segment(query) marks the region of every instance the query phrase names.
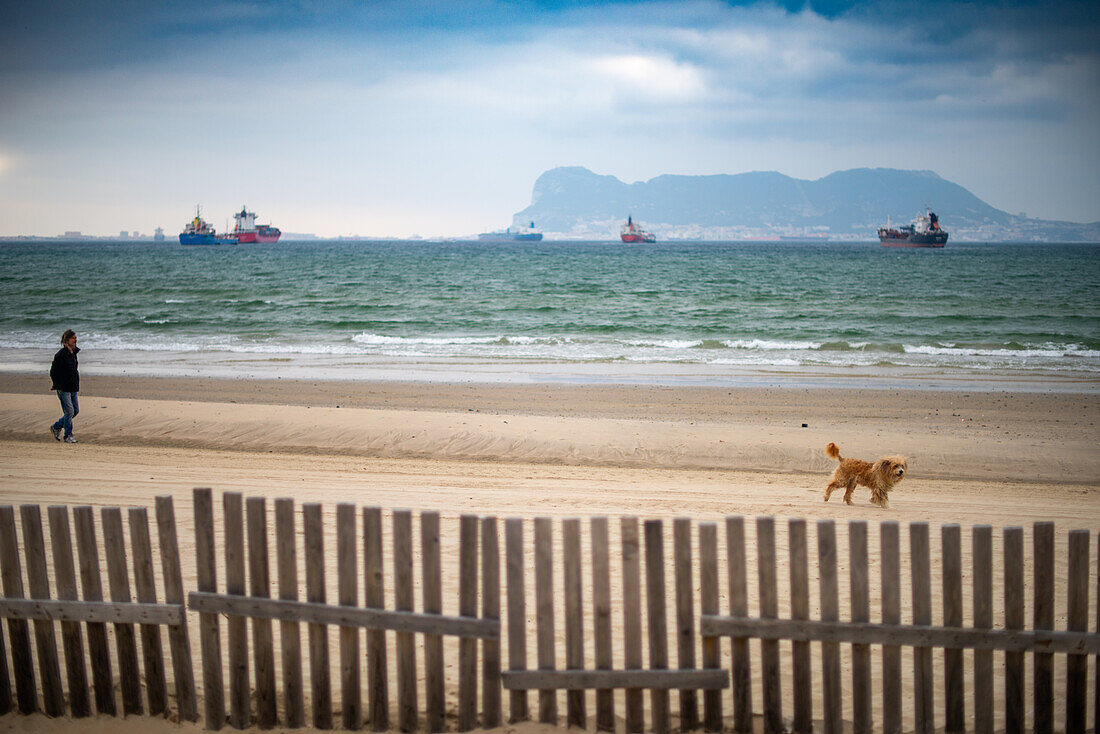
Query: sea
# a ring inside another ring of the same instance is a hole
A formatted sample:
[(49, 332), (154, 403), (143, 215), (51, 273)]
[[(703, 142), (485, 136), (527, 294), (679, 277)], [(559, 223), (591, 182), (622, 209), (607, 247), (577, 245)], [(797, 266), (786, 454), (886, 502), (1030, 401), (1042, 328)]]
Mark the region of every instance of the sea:
[(93, 241), (0, 243), (0, 372), (46, 372), (62, 331), (71, 327), (79, 334), (83, 375), (545, 383), (563, 382), (677, 385), (816, 386), (1100, 391), (1100, 244), (949, 243), (944, 249), (886, 249), (875, 243), (819, 242), (662, 243), (638, 246), (607, 242), (314, 241), (185, 248), (175, 243)]

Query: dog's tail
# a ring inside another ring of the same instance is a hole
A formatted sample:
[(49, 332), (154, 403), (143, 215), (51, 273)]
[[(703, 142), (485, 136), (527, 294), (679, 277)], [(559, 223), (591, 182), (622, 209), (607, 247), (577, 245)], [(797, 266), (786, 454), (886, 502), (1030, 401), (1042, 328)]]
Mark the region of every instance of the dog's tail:
[(830, 457), (834, 459), (841, 460), (839, 449), (835, 443), (831, 442), (825, 448), (826, 454)]

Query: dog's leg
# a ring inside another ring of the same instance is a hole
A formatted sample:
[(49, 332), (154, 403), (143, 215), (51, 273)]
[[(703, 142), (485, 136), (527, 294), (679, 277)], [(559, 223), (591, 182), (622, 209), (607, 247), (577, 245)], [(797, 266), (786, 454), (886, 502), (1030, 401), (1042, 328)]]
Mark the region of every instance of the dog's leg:
[(825, 490), (824, 497), (824, 501), (828, 502), (833, 491), (837, 490), (841, 487), (840, 483), (834, 479), (833, 481), (828, 484)]
[(857, 484), (856, 480), (854, 478), (848, 482), (845, 493), (844, 498), (844, 502), (849, 505), (852, 505), (852, 497)]

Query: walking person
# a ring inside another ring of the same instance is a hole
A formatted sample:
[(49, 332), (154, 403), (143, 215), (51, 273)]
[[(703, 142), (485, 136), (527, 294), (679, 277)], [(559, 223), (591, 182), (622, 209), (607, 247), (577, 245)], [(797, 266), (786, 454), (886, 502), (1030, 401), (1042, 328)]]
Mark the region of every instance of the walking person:
[(62, 347), (54, 356), (50, 371), (52, 389), (56, 391), (64, 413), (51, 427), (51, 432), (55, 439), (71, 443), (77, 442), (73, 434), (73, 419), (79, 412), (78, 398), (79, 386), (78, 360), (77, 355), (80, 350), (77, 346), (77, 338), (75, 332), (70, 329), (65, 331), (61, 338)]

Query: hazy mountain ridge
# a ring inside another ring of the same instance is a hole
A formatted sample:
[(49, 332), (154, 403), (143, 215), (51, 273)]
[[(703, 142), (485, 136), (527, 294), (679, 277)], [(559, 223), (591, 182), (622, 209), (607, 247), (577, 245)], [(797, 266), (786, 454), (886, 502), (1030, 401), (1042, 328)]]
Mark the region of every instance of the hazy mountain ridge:
[(1033, 219), (996, 209), (963, 187), (926, 170), (856, 169), (836, 172), (817, 180), (800, 180), (773, 171), (699, 176), (662, 175), (645, 182), (625, 183), (613, 176), (596, 174), (583, 167), (560, 167), (544, 172), (535, 182), (531, 205), (514, 216), (516, 226), (533, 221), (550, 237), (613, 238), (629, 214), (663, 239), (746, 239), (785, 236), (811, 236), (858, 240), (875, 239), (878, 226), (908, 223), (928, 204), (955, 240), (1013, 241), (1100, 241), (1100, 222), (1085, 224)]

